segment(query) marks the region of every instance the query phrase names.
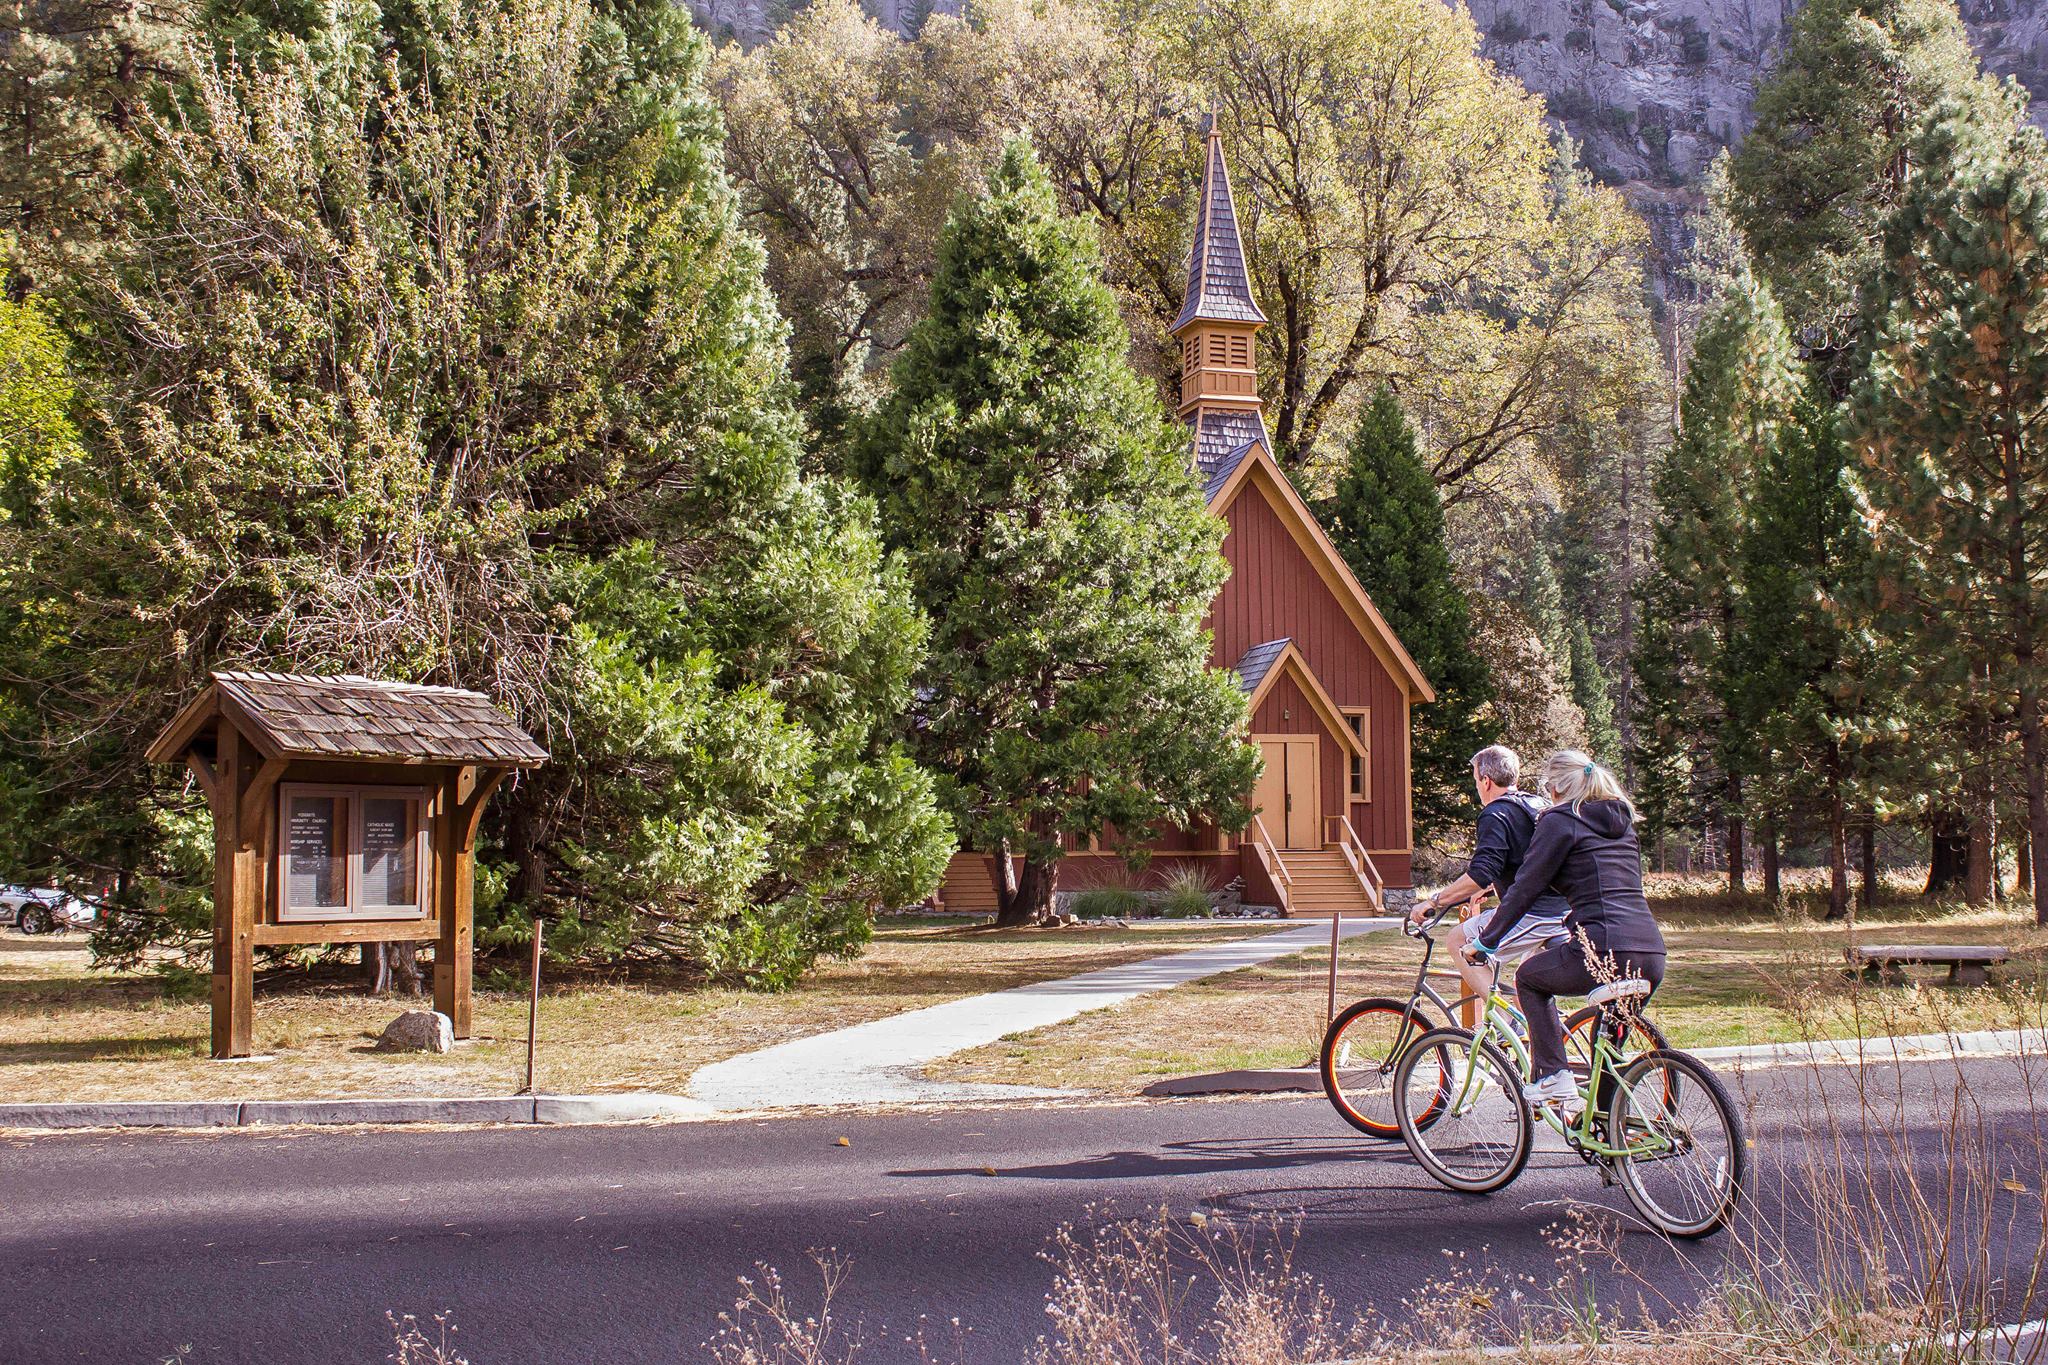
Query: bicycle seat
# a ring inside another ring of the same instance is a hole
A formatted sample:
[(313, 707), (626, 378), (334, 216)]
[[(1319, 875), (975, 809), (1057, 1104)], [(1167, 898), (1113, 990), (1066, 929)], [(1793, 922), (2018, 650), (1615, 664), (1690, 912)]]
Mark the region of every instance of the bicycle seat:
[(1596, 1006), (1604, 1005), (1618, 1000), (1648, 996), (1652, 990), (1650, 983), (1639, 978), (1630, 977), (1601, 985), (1589, 993), (1587, 997), (1589, 1004)]

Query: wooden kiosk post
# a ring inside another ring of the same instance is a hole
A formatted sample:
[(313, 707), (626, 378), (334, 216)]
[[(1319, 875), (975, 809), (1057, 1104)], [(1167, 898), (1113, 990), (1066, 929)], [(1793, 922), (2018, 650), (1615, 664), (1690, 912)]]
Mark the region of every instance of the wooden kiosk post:
[(471, 1034), (474, 844), (484, 805), (509, 772), (545, 763), (547, 753), (481, 693), (360, 678), (217, 672), (203, 692), (183, 709), (147, 751), (151, 762), (185, 763), (208, 800), (215, 824), (212, 1055), (218, 1059), (251, 1054), (254, 950), (258, 945), (404, 941), (433, 943), (435, 1008), (450, 1019), (457, 1039)]

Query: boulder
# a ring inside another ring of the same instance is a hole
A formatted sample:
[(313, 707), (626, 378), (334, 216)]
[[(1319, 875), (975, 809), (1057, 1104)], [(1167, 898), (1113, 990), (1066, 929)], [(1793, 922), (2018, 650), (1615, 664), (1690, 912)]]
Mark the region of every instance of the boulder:
[(452, 1051), (454, 1040), (451, 1020), (445, 1014), (428, 1010), (409, 1010), (400, 1014), (385, 1028), (374, 1049), (382, 1052), (421, 1051), (444, 1054)]

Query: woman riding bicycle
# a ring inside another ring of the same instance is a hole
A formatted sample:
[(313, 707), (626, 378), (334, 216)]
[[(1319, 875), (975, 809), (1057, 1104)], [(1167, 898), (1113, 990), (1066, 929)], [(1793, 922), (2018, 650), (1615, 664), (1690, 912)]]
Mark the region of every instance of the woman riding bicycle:
[(1556, 1003), (1559, 995), (1583, 995), (1614, 975), (1641, 977), (1654, 989), (1662, 980), (1667, 947), (1644, 897), (1640, 849), (1634, 827), (1636, 811), (1612, 773), (1577, 750), (1552, 753), (1543, 772), (1542, 787), (1553, 804), (1540, 815), (1517, 876), (1488, 922), (1465, 950), (1468, 960), (1483, 961), (1495, 952), (1539, 899), (1554, 889), (1570, 904), (1564, 922), (1572, 940), (1529, 956), (1517, 971), (1516, 988), (1528, 1024), (1534, 1081), (1523, 1090), (1531, 1104), (1568, 1101), (1579, 1093), (1567, 1063), (1564, 1034)]

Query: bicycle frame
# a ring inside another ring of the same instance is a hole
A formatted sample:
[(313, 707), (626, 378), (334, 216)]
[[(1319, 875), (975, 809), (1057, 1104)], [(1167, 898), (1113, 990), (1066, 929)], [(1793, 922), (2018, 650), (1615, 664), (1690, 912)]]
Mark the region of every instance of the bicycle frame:
[[(1607, 1160), (1652, 1157), (1671, 1146), (1653, 1133), (1646, 1133), (1647, 1145), (1615, 1148), (1600, 1137), (1594, 1101), (1604, 1076), (1618, 1077), (1627, 1059), (1609, 1039), (1605, 1025), (1595, 1030), (1589, 1073), (1579, 1092), (1580, 1111), (1575, 1121), (1567, 1123), (1557, 1104), (1534, 1105), (1533, 1114), (1576, 1149)], [(1452, 1104), (1454, 1110), (1464, 1108), (1476, 1098), (1475, 1087), (1483, 1086), (1479, 1060), (1481, 1046), (1489, 1041), (1509, 1057), (1518, 1076), (1529, 1078), (1533, 1069), (1529, 1049), (1507, 1020), (1520, 1016), (1499, 992), (1500, 964), (1495, 961), (1487, 1005), (1472, 1039), (1462, 1082)]]

